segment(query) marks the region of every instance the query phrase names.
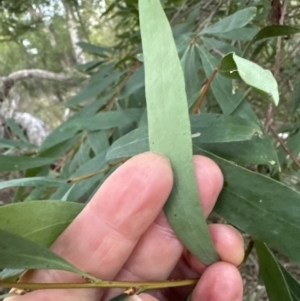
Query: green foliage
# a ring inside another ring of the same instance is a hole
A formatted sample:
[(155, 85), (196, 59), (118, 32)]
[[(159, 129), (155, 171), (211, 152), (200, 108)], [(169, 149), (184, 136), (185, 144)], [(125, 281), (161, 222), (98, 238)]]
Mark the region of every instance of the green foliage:
[[(32, 246), (29, 239), (41, 247), (49, 246), (83, 207), (70, 201), (89, 200), (97, 188), (121, 162), (134, 155), (148, 150), (161, 151), (170, 158), (173, 165), (178, 196), (174, 191), (165, 208), (166, 215), (186, 246), (206, 262), (215, 261), (215, 255), (208, 237), (198, 240), (194, 231), (206, 233), (206, 226), (201, 219), (201, 210), (192, 206), (197, 197), (192, 164), (192, 153), (210, 157), (219, 165), (224, 175), (224, 186), (214, 211), (228, 222), (255, 239), (261, 272), (270, 300), (300, 300), (299, 283), (282, 267), (267, 246), (273, 248), (299, 263), (300, 175), (298, 158), (300, 153), (299, 63), (299, 55), (295, 50), (298, 44), (299, 23), (294, 15), (294, 3), (290, 3), (290, 18), (285, 25), (272, 25), (268, 20), (270, 4), (265, 1), (256, 1), (249, 7), (245, 1), (230, 1), (214, 10), (220, 2), (190, 1), (186, 4), (175, 1), (163, 1), (163, 8), (171, 25), (170, 29), (158, 1), (152, 3), (153, 7), (145, 7), (150, 3), (141, 1), (139, 23), (137, 1), (113, 1), (102, 16), (116, 26), (114, 46), (98, 45), (82, 41), (79, 46), (90, 55), (90, 61), (76, 68), (89, 78), (78, 93), (70, 98), (66, 105), (75, 113), (54, 130), (38, 148), (28, 142), (20, 129), (11, 122), (11, 128), (17, 137), (15, 141), (0, 139), (0, 145), (7, 154), (0, 155), (0, 171), (23, 172), (20, 178), (0, 183), (0, 189), (19, 186), (15, 201), (42, 200), (37, 202), (22, 202), (0, 208), (0, 220), (16, 220), (12, 225), (0, 221), (0, 243), (14, 252), (23, 242), (28, 248), (16, 253), (18, 260), (5, 254), (8, 264), (0, 262), (4, 268), (44, 267), (50, 255), (43, 249), (43, 265), (22, 260)], [(52, 268), (69, 268), (56, 259)], [(29, 235), (35, 227), (39, 237), (35, 240)], [(55, 230), (49, 234), (42, 230), (45, 225)], [(199, 246), (208, 245), (207, 258)], [(147, 18), (150, 8), (156, 16), (151, 19)], [(282, 48), (278, 51), (277, 40), (282, 38)], [(25, 217), (12, 218), (23, 212), (28, 212)], [(183, 206), (179, 193), (184, 193), (185, 202)], [(32, 210), (32, 222), (25, 221)], [(64, 18), (55, 16), (57, 24)], [(279, 106), (275, 109), (268, 100)], [(289, 150), (280, 147), (283, 142)], [(274, 78), (271, 69), (277, 70)], [(200, 110), (201, 114), (192, 114)]]

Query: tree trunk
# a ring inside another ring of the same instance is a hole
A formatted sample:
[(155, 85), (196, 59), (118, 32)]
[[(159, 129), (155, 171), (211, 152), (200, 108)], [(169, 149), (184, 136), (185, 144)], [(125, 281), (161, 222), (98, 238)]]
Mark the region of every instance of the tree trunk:
[(80, 41), (79, 36), (78, 30), (75, 18), (73, 13), (70, 4), (65, 1), (62, 1), (65, 9), (68, 25), (69, 32), (72, 45), (75, 58), (75, 59), (78, 64), (82, 64), (86, 63), (86, 60), (81, 48), (76, 44)]

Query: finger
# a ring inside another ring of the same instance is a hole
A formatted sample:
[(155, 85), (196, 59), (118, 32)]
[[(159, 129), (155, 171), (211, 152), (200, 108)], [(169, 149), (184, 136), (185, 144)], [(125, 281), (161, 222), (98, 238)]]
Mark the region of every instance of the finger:
[[(117, 277), (118, 280), (143, 280), (154, 281), (166, 279), (170, 274), (174, 268), (182, 254), (183, 246), (174, 232), (171, 228), (164, 214), (160, 214), (155, 221), (142, 236), (130, 257), (123, 267)], [(201, 156), (195, 156), (194, 158), (197, 181), (199, 187), (200, 197), (206, 216), (210, 213), (222, 187), (223, 179), (220, 169), (211, 159)], [(104, 295), (103, 300), (107, 300), (120, 293), (119, 289), (114, 291), (110, 290)]]
[[(216, 250), (219, 256), (220, 260), (231, 264), (237, 266), (243, 261), (244, 255), (244, 241), (242, 236), (238, 230), (229, 225), (219, 224), (210, 224), (208, 227)], [(188, 251), (184, 252), (185, 260), (184, 260), (186, 267), (185, 266), (186, 273), (185, 271), (184, 277), (189, 277), (188, 273), (192, 268), (197, 274), (201, 275), (206, 268), (206, 266), (202, 263), (192, 254)], [(180, 271), (184, 271), (183, 266)]]
[[(52, 250), (72, 263), (79, 268), (100, 278), (109, 280), (115, 276), (132, 251), (140, 237), (155, 219), (161, 210), (171, 190), (173, 182), (171, 166), (165, 157), (152, 153), (144, 153), (129, 160), (113, 173), (101, 187), (89, 203), (81, 213), (52, 246)], [(96, 300), (97, 292), (90, 290), (68, 290), (63, 293), (61, 291), (47, 292), (47, 300)], [(79, 281), (78, 277), (65, 272), (60, 272), (52, 271), (37, 271), (27, 280), (40, 282)], [(22, 301), (37, 299), (46, 293), (34, 292), (22, 297)]]
[(222, 262), (217, 262), (206, 269), (193, 291), (191, 298), (191, 301), (242, 301), (243, 297), (243, 284), (241, 276), (237, 268), (232, 265), (228, 263)]
[[(228, 225), (218, 224), (210, 224), (208, 227), (216, 250), (219, 256), (220, 260), (231, 264), (237, 266), (242, 262), (244, 255), (244, 242), (242, 237), (240, 233), (234, 228)], [(171, 279), (177, 279), (196, 278), (200, 277), (207, 268), (208, 267), (198, 260), (195, 256), (185, 249), (183, 255), (181, 259), (176, 266), (171, 275)], [(191, 288), (185, 287), (175, 289), (175, 291), (177, 296), (183, 298), (189, 293), (190, 289)]]

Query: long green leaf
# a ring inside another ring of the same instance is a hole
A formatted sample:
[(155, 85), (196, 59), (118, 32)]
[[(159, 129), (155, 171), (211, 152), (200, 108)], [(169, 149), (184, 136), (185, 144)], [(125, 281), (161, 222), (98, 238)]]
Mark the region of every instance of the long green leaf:
[(17, 156), (12, 156), (0, 155), (0, 171), (14, 171), (23, 170), (44, 166), (50, 164), (56, 160), (56, 158), (41, 158), (37, 157)]
[(248, 53), (250, 49), (251, 45), (252, 45), (258, 41), (265, 39), (282, 36), (286, 36), (295, 34), (300, 33), (300, 28), (293, 27), (285, 25), (271, 25), (263, 28), (258, 32), (248, 44), (244, 51), (243, 56), (244, 58)]
[(287, 283), (289, 287), (289, 289), (293, 298), (293, 301), (300, 301), (300, 284), (285, 268), (279, 263), (281, 269)]
[[(208, 151), (228, 160), (241, 164), (266, 164), (270, 166), (278, 166), (279, 164), (276, 151), (269, 137), (261, 137), (259, 127), (242, 118), (224, 115), (214, 114), (202, 114), (198, 115), (191, 115), (190, 117), (194, 151), (197, 151), (197, 147)], [(129, 157), (149, 150), (147, 127), (143, 126), (123, 136), (111, 145), (106, 156), (106, 160), (110, 162), (123, 157)]]
[(228, 32), (227, 31), (225, 36), (223, 33), (219, 34), (213, 34), (216, 36), (222, 39), (230, 40), (247, 41), (251, 40), (258, 32), (260, 30), (257, 28), (243, 27), (245, 28), (240, 28), (234, 29)]
[(0, 229), (0, 268), (25, 269), (52, 269), (63, 270), (75, 273), (80, 275), (84, 275), (85, 273), (81, 271), (65, 260), (54, 253), (45, 248), (30, 241), (21, 237), (11, 233)]
[(148, 117), (150, 150), (163, 153), (170, 159), (174, 173), (174, 186), (170, 196), (165, 206), (165, 211), (168, 219), (177, 234), (189, 250), (202, 261), (208, 265), (219, 259), (213, 246), (199, 201), (199, 197), (192, 157), (192, 148), (190, 126), (188, 115), (188, 106), (185, 91), (184, 78), (170, 26), (162, 8), (159, 0), (139, 0), (140, 23), (145, 69), (145, 80)]
[(36, 148), (38, 147), (34, 145), (27, 142), (12, 140), (10, 139), (0, 138), (0, 148), (12, 148), (27, 149), (31, 149)]
[(193, 104), (197, 99), (199, 97), (201, 85), (201, 81), (198, 75), (198, 74), (200, 67), (200, 61), (198, 56), (196, 55), (195, 50), (195, 46), (192, 44), (187, 47), (181, 59), (181, 62), (184, 74), (185, 79), (185, 83), (187, 98), (189, 107), (191, 107)]
[(241, 28), (245, 26), (250, 22), (252, 21), (256, 14), (256, 8), (254, 7), (249, 7), (238, 11), (233, 14), (202, 30), (200, 34), (213, 34), (224, 33), (229, 32), (236, 29)]
[(0, 190), (5, 188), (12, 187), (28, 187), (35, 186), (52, 187), (56, 187), (64, 183), (65, 181), (58, 179), (47, 177), (31, 177), (29, 178), (22, 178), (5, 181), (0, 182)]
[(266, 289), (268, 296), (270, 301), (293, 301), (293, 299), (287, 283), (279, 264), (278, 263), (276, 258), (264, 243), (256, 241), (255, 246), (258, 256), (260, 271), (260, 275), (262, 276)]
[(139, 121), (145, 109), (139, 109), (135, 108), (133, 109), (127, 109), (115, 111), (105, 112), (99, 113), (92, 117), (83, 119), (82, 122), (82, 129), (91, 131), (100, 130), (110, 129), (110, 128), (123, 126), (131, 123)]
[(95, 115), (95, 114), (105, 103), (110, 97), (105, 97), (87, 106), (72, 116), (66, 121), (56, 128), (44, 141), (40, 147), (40, 151), (43, 152), (48, 149), (74, 137), (74, 136), (81, 128), (82, 124), (82, 120)]
[(299, 219), (300, 213), (300, 209), (299, 204), (300, 194), (283, 184), (270, 178), (238, 166), (235, 164), (225, 160), (205, 151), (198, 149), (198, 153), (212, 158), (220, 167), (223, 173), (225, 181), (224, 186), (214, 210), (223, 217), (230, 223), (247, 233), (256, 239), (265, 242), (272, 247), (276, 249), (300, 264), (300, 240), (294, 238), (299, 237), (300, 229)]
[(44, 247), (49, 247), (70, 223), (80, 212), (85, 205), (71, 202), (51, 201), (30, 201), (32, 202), (17, 203), (5, 205), (0, 207), (0, 229), (4, 230), (25, 238)]
[(275, 105), (278, 105), (279, 99), (278, 85), (271, 71), (264, 69), (258, 65), (250, 61), (238, 56), (234, 53), (230, 53), (224, 56), (218, 69), (218, 72), (224, 76), (231, 78), (243, 80), (246, 84), (252, 87), (261, 94), (264, 98), (269, 99), (273, 101)]

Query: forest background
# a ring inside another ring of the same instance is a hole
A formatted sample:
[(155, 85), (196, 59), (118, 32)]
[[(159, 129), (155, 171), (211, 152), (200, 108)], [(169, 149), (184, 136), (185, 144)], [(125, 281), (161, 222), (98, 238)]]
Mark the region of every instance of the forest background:
[[(143, 60), (139, 27), (137, 0), (110, 1), (100, 0), (51, 0), (47, 1), (29, 0), (11, 1), (0, 0), (0, 147), (1, 151), (0, 168), (1, 180), (21, 179), (15, 186), (20, 188), (5, 187), (0, 192), (1, 204), (34, 200), (47, 200), (86, 201), (111, 172), (123, 162), (121, 158), (134, 155), (135, 151), (126, 149), (126, 143), (133, 137), (125, 138), (128, 133), (146, 124)], [(167, 0), (162, 3), (171, 25), (185, 76), (187, 95), (191, 110), (199, 109), (204, 113), (235, 113), (245, 98), (252, 108), (251, 114), (243, 116), (246, 121), (251, 119), (262, 131), (260, 135), (252, 135), (240, 141), (223, 141), (222, 147), (210, 141), (200, 141), (198, 145), (206, 144), (205, 150), (249, 169), (280, 181), (300, 193), (299, 155), (300, 151), (300, 55), (299, 51), (300, 39), (300, 6), (298, 1), (260, 0), (213, 0), (203, 1), (187, 0), (181, 1)], [(267, 101), (265, 96), (248, 89), (245, 84), (224, 81), (220, 87), (216, 83), (221, 76), (212, 79), (211, 86), (206, 85), (224, 55), (232, 52), (246, 58), (271, 71), (277, 80), (280, 99), (278, 107)], [(245, 300), (267, 300), (265, 289), (257, 278), (258, 270), (257, 256), (253, 252), (242, 269), (246, 285)], [(293, 275), (299, 277), (298, 266), (280, 253), (276, 253)], [(61, 180), (54, 183), (40, 181), (37, 185), (21, 180), (44, 177)], [(238, 125), (233, 123), (230, 133), (241, 134)], [(231, 16), (235, 16), (231, 21), (223, 24), (218, 22)], [(200, 91), (205, 91), (205, 98), (201, 99)], [(141, 144), (136, 153), (145, 149)], [(228, 107), (227, 103), (233, 103), (233, 109)], [(12, 156), (11, 162), (4, 156)], [(245, 235), (246, 243), (250, 237)], [(64, 181), (71, 178), (69, 184)], [(101, 163), (95, 167), (96, 161)]]

